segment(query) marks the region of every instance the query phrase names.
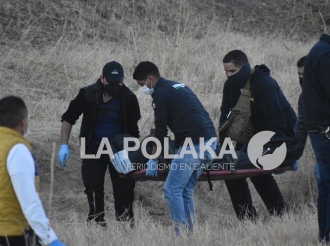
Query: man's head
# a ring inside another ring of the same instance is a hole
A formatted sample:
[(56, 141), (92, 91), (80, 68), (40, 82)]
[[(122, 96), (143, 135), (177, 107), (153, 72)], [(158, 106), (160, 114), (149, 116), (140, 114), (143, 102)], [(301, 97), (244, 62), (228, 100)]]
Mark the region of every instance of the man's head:
[(145, 62), (140, 62), (135, 69), (133, 75), (133, 79), (137, 81), (138, 84), (142, 87), (146, 86), (146, 87), (150, 89), (155, 86), (157, 82), (160, 77), (160, 74), (157, 66), (153, 63), (148, 61), (143, 61)]
[(304, 57), (300, 58), (297, 63), (298, 73), (300, 85), (302, 85), (303, 74), (304, 70), (304, 65), (306, 57), (305, 55)]
[(0, 126), (3, 127), (11, 128), (11, 129), (15, 130), (23, 135), (28, 132), (28, 121), (27, 123), (28, 112), (27, 108), (24, 102), (21, 98), (14, 96), (9, 96), (2, 98), (0, 101)]
[(113, 61), (108, 63), (103, 67), (102, 74), (100, 77), (100, 79), (104, 86), (105, 90), (109, 96), (113, 96), (117, 95), (122, 87), (124, 76), (124, 72), (123, 68), (121, 64), (115, 61)]
[(248, 63), (248, 60), (246, 54), (240, 50), (232, 50), (228, 54), (227, 53), (223, 59), (224, 70), (225, 70), (227, 76), (229, 77), (237, 73), (244, 65)]

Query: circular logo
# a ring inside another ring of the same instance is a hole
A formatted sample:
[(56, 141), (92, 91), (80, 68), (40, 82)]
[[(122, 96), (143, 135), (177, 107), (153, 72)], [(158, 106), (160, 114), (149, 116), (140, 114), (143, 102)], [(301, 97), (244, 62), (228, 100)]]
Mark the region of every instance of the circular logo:
[(267, 170), (271, 170), (276, 168), (282, 164), (287, 154), (287, 149), (285, 141), (278, 147), (270, 148), (272, 147), (265, 147), (266, 144), (270, 142), (271, 137), (276, 133), (272, 131), (262, 131), (253, 136), (249, 142), (247, 150), (248, 156), (253, 165), (260, 169)]

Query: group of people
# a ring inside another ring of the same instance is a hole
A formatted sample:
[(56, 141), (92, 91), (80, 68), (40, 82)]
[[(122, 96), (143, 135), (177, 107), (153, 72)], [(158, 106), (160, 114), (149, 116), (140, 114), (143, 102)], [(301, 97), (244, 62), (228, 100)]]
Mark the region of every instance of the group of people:
[[(315, 45), (307, 56), (299, 60), (297, 64), (300, 84), (303, 92), (299, 98), (298, 118), (276, 81), (270, 75), (270, 70), (264, 65), (250, 67), (246, 54), (240, 50), (230, 51), (223, 59), (223, 67), (228, 78), (224, 85), (219, 126), (223, 125), (239, 101), (244, 90), (248, 88), (250, 120), (252, 135), (266, 130), (275, 132), (274, 138), (283, 139), (294, 139), (304, 144), (309, 134), (316, 157), (315, 173), (319, 190), (318, 203), (319, 240), (329, 242), (330, 222), (330, 155), (330, 35), (323, 34), (319, 42)], [(133, 76), (143, 93), (152, 96), (152, 108), (154, 112), (155, 137), (163, 144), (169, 129), (174, 133), (176, 156), (171, 163), (185, 163), (185, 169), (170, 169), (164, 186), (165, 196), (177, 236), (183, 231), (192, 232), (195, 223), (194, 190), (197, 180), (205, 167), (209, 166), (214, 159), (209, 150), (215, 150), (217, 133), (211, 118), (194, 92), (185, 84), (165, 79), (160, 74), (157, 66), (153, 62), (143, 61), (136, 66)], [(34, 186), (35, 182), (32, 178), (37, 171), (31, 153), (30, 143), (23, 137), (27, 129), (27, 110), (23, 101), (16, 97), (10, 96), (0, 100), (0, 144), (1, 148), (0, 171), (0, 187), (7, 187), (0, 190), (0, 211), (1, 217), (0, 226), (0, 245), (8, 245), (15, 240), (20, 240), (20, 245), (25, 245), (26, 233), (30, 228), (45, 243), (53, 245), (63, 245), (52, 230), (44, 213)], [(95, 83), (81, 89), (62, 116), (61, 143), (57, 159), (65, 167), (70, 155), (69, 138), (72, 127), (83, 114), (79, 137), (85, 138), (86, 154), (96, 154), (104, 138), (111, 139), (120, 133), (139, 138), (138, 122), (141, 118), (139, 104), (136, 96), (124, 83), (124, 68), (117, 62), (113, 61), (106, 64), (99, 79)], [(133, 208), (135, 180), (121, 178), (110, 161), (109, 155), (102, 154), (98, 159), (82, 159), (82, 177), (89, 206), (87, 221), (95, 221), (98, 225), (106, 227), (104, 208), (104, 179), (107, 168), (109, 168), (113, 189), (116, 220), (128, 222), (134, 228), (134, 217)], [(270, 173), (250, 178), (270, 214), (280, 216), (288, 209), (274, 177)], [(225, 181), (236, 214), (239, 219), (256, 219), (258, 215), (254, 207), (246, 178)], [(146, 175), (156, 176), (159, 160), (157, 146), (153, 145), (152, 152), (155, 158), (148, 160), (146, 167)], [(219, 143), (222, 144), (228, 132), (222, 130), (218, 135)], [(237, 142), (235, 150), (246, 151), (246, 143)], [(183, 143), (189, 138), (192, 144), (183, 149)], [(26, 162), (25, 169), (17, 168), (20, 162)], [(35, 211), (30, 210), (31, 205)], [(203, 146), (208, 145), (208, 149)]]

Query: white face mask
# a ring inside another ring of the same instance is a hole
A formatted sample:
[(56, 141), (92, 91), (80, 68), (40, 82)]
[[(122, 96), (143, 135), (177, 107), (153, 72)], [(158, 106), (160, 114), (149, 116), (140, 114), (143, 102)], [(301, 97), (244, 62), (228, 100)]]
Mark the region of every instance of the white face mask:
[[(151, 88), (151, 89), (147, 87), (147, 85), (145, 85), (140, 88), (140, 89), (144, 94), (148, 95), (152, 95), (154, 92), (154, 88)], [(147, 80), (146, 79), (146, 84), (147, 84)]]
[(23, 119), (25, 120), (25, 127), (23, 127), (23, 137), (25, 137), (25, 138), (30, 135), (29, 127), (27, 118)]
[(23, 135), (25, 138), (29, 136), (30, 135), (30, 131), (28, 126), (27, 130), (24, 130), (24, 134)]

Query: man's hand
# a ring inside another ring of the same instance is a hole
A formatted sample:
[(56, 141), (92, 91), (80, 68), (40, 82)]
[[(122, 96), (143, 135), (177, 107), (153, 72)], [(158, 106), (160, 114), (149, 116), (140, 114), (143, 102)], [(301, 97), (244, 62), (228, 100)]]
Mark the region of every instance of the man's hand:
[(70, 152), (69, 149), (68, 144), (62, 144), (60, 147), (60, 149), (58, 153), (58, 160), (61, 164), (64, 168), (65, 167), (68, 160), (70, 156)]
[(157, 177), (158, 173), (158, 160), (154, 160), (150, 159), (147, 163), (146, 172), (146, 176), (152, 176)]

